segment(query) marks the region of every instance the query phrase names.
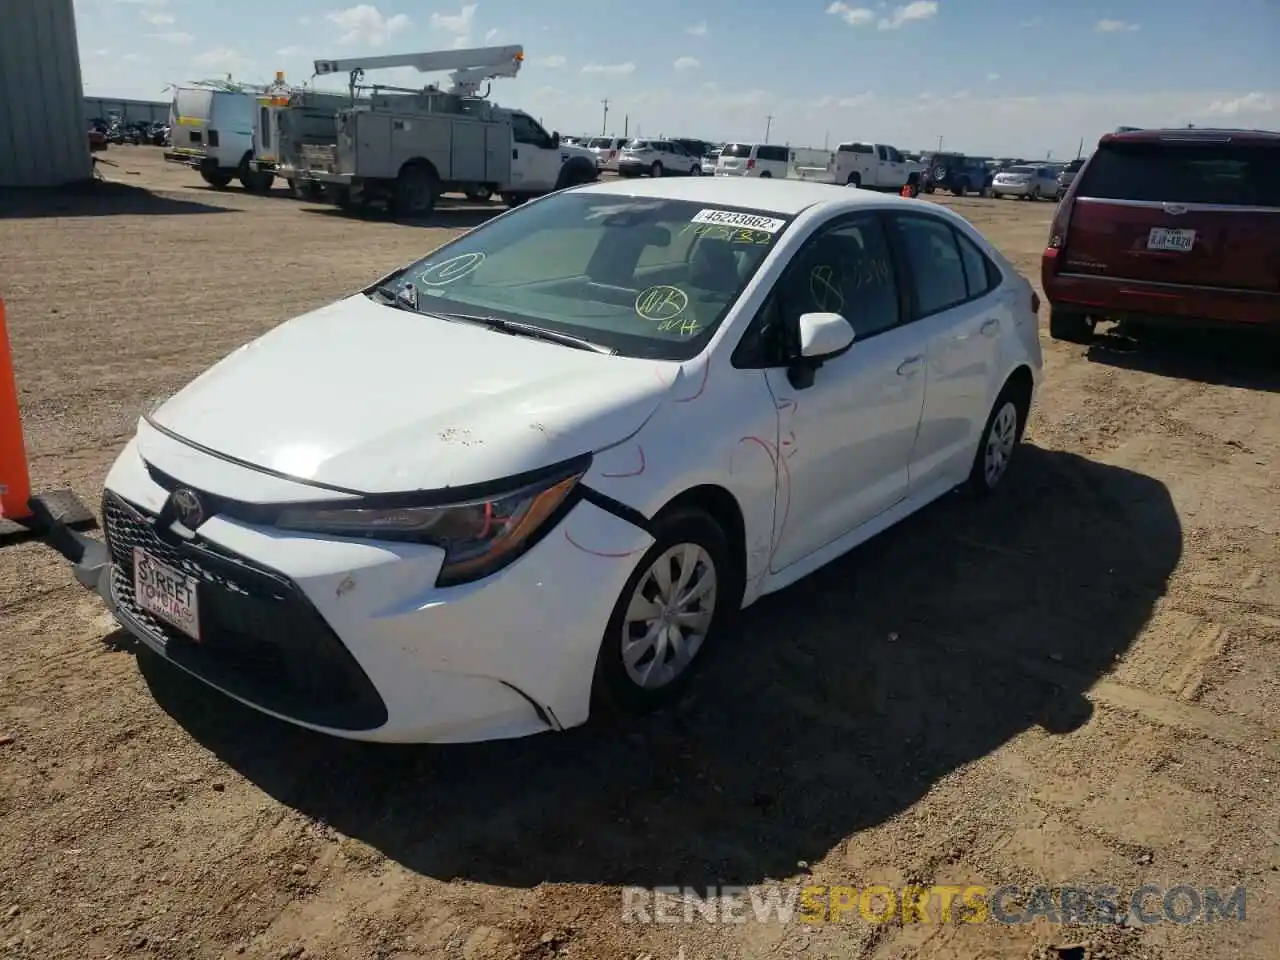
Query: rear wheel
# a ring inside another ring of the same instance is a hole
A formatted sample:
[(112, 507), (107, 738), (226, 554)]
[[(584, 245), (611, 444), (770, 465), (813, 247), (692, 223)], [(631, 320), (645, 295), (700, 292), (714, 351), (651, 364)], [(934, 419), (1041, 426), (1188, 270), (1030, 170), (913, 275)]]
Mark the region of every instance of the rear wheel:
[(661, 178), (663, 175), (663, 165), (658, 161), (654, 161), (649, 171), (652, 178)]
[(962, 178), (958, 180), (952, 188), (952, 192), (954, 196), (961, 197), (965, 196), (969, 189), (969, 184), (967, 180)]
[(760, 173), (760, 178), (771, 178), (772, 174), (768, 171), (764, 171)]
[(997, 488), (1007, 472), (1023, 432), (1025, 413), (1021, 408), (1014, 390), (1007, 385), (997, 399), (986, 423), (967, 483), (970, 492), (980, 495), (990, 494)]
[(855, 172), (849, 174), (846, 182), (846, 186), (860, 187), (861, 181), (860, 174)]
[(1053, 307), (1050, 313), (1050, 336), (1056, 340), (1086, 345), (1092, 341), (1094, 332), (1094, 322), (1086, 313)]

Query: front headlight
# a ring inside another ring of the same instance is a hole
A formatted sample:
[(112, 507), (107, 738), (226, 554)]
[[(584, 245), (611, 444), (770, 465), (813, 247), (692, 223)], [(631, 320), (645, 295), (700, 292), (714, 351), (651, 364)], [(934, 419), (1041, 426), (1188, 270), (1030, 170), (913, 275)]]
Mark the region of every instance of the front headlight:
[(445, 505), (429, 506), (380, 507), (286, 508), (277, 518), (276, 526), (289, 530), (335, 536), (431, 544), (445, 550), (445, 559), (436, 582), (438, 586), (458, 584), (486, 577), (512, 562), (536, 543), (570, 505), (570, 498), (587, 466), (577, 464), (568, 475), (562, 472), (504, 494)]

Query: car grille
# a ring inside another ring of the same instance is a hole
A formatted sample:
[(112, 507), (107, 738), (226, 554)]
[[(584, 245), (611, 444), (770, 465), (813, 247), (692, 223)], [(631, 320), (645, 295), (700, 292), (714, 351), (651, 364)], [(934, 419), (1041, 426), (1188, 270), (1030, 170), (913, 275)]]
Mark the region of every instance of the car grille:
[[(139, 630), (172, 661), (213, 684), (260, 707), (305, 722), (345, 730), (369, 730), (386, 723), (386, 708), (366, 675), (314, 606), (287, 577), (209, 543), (160, 533), (156, 518), (107, 490), (103, 497), (102, 516), (112, 562), (111, 588), (114, 601), (132, 629)], [(140, 548), (160, 562), (196, 578), (201, 638), (197, 643), (142, 609), (134, 595), (133, 548)]]

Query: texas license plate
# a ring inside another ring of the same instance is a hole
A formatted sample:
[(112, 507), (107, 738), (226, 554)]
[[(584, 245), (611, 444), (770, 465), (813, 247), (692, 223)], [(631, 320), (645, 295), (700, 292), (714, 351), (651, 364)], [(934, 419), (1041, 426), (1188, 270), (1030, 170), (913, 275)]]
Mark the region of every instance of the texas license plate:
[(1184, 229), (1152, 228), (1149, 234), (1147, 246), (1149, 250), (1187, 252), (1193, 249), (1196, 232), (1192, 230)]
[(200, 641), (200, 633), (197, 582), (195, 578), (158, 561), (139, 548), (133, 549), (135, 597), (142, 609), (164, 621), (196, 641)]

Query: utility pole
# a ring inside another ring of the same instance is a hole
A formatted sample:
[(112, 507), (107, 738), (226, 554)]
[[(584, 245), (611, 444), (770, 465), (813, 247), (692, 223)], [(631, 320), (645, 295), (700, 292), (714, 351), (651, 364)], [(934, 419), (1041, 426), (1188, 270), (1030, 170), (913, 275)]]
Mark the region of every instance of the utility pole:
[(629, 127), (629, 114), (624, 114), (624, 139), (628, 139)]
[(937, 152), (942, 153), (943, 138), (944, 137), (940, 135), (938, 138), (938, 143)]
[(764, 141), (767, 145), (769, 141), (769, 137), (773, 115), (767, 115), (766, 120), (766, 127)]
[(606, 98), (601, 101), (603, 106), (602, 130), (601, 131), (602, 136), (607, 134), (607, 118), (609, 110), (609, 105), (610, 101)]
[(1082, 155), (1083, 147), (1083, 138), (1081, 138), (1078, 148), (1077, 155), (1076, 159), (1080, 159)]

